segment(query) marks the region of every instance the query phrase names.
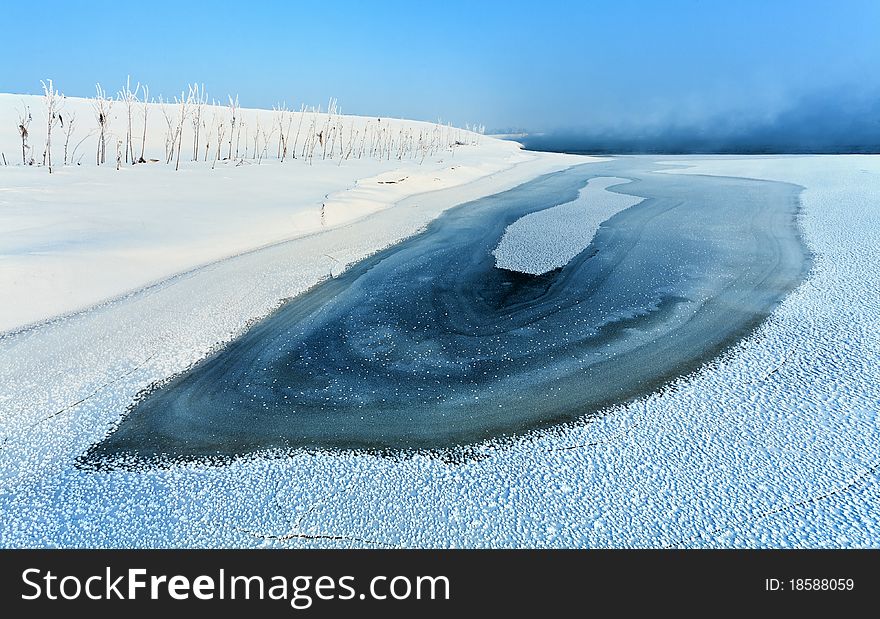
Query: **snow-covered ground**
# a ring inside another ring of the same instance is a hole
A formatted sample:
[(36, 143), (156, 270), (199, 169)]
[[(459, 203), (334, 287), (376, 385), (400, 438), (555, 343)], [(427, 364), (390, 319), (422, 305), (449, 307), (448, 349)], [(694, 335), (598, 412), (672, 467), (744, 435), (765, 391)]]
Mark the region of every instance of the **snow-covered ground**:
[(718, 360), (650, 396), (612, 409), (599, 420), (540, 432), (506, 443), (480, 446), (478, 458), (455, 461), (425, 454), (399, 459), (352, 453), (301, 452), (281, 457), (252, 456), (227, 465), (186, 464), (164, 469), (98, 472), (77, 469), (75, 459), (105, 434), (140, 388), (185, 367), (271, 309), (280, 299), (300, 291), (328, 272), (413, 232), (450, 205), (511, 187), (527, 178), (572, 162), (535, 155), (529, 161), (453, 189), (414, 196), (349, 225), (212, 264), (98, 308), (0, 339), (0, 544), (7, 546), (850, 546), (880, 546), (878, 471), (880, 464), (880, 336), (880, 156), (702, 158), (676, 159), (677, 173), (719, 174), (786, 181), (804, 186), (801, 225), (816, 262), (808, 278), (757, 331)]
[(599, 177), (590, 180), (573, 201), (527, 215), (508, 226), (494, 253), (497, 267), (509, 270), (538, 275), (563, 266), (589, 246), (600, 225), (617, 213), (641, 202), (640, 198), (608, 191), (611, 187), (630, 182), (626, 179), (611, 177)]
[[(95, 163), (98, 140), (91, 100), (68, 97), (60, 112), (68, 124), (53, 127), (53, 175), (46, 167), (22, 166), (21, 142), (17, 128), (19, 111), (31, 111), (28, 157), (41, 163), (45, 140), (45, 112), (41, 97), (0, 94), (0, 150), (9, 166), (0, 159), (0, 269), (0, 332), (12, 330), (61, 314), (77, 311), (196, 267), (252, 249), (350, 222), (420, 193), (460, 186), (537, 158), (513, 143), (422, 122), (349, 116), (333, 117), (354, 152), (340, 158), (340, 147), (349, 153), (349, 144), (335, 145), (335, 156), (324, 158), (321, 143), (316, 143), (310, 159), (302, 153), (312, 123), (323, 131), (328, 114), (295, 113), (288, 116), (291, 152), (283, 163), (278, 158), (278, 138), (288, 126), (273, 110), (238, 110), (237, 117), (241, 137), (232, 143), (243, 155), (214, 163), (215, 149), (204, 150), (206, 139), (217, 145), (216, 125), (222, 117), (227, 125), (221, 156), (228, 154), (230, 112), (224, 107), (205, 106), (198, 163), (193, 161), (194, 130), (189, 119), (183, 124), (181, 170), (165, 164), (166, 121), (158, 104), (148, 105), (145, 157), (162, 161), (116, 168), (116, 144), (127, 132), (127, 116), (121, 102), (113, 103), (108, 128), (107, 163), (99, 167)], [(139, 156), (142, 149), (142, 106), (134, 108), (134, 151)], [(391, 144), (387, 156), (357, 156), (373, 142), (377, 150), (381, 135)], [(398, 159), (394, 141), (411, 136), (414, 150)], [(65, 132), (75, 118), (69, 146), (68, 166), (62, 166)], [(422, 157), (417, 147), (419, 138), (435, 149)], [(169, 105), (166, 110), (174, 120), (178, 108)], [(252, 155), (263, 151), (267, 152), (259, 163)], [(253, 140), (257, 127), (261, 128), (256, 146)], [(463, 146), (447, 147), (456, 141), (464, 142)], [(300, 133), (295, 152), (292, 141)]]

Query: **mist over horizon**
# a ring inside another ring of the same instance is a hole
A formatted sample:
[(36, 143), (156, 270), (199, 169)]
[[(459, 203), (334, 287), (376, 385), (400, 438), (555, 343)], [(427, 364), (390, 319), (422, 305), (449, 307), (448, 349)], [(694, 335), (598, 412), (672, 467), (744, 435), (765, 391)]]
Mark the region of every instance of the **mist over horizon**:
[(556, 128), (545, 132), (531, 133), (527, 130), (520, 130), (527, 135), (516, 139), (528, 149), (566, 152), (609, 153), (725, 154), (828, 153), (880, 153), (880, 92), (859, 92), (854, 89), (841, 88), (814, 92), (795, 98), (791, 103), (771, 112), (758, 109), (707, 112), (697, 118), (680, 115), (650, 118), (633, 118), (628, 122), (600, 120), (588, 125)]

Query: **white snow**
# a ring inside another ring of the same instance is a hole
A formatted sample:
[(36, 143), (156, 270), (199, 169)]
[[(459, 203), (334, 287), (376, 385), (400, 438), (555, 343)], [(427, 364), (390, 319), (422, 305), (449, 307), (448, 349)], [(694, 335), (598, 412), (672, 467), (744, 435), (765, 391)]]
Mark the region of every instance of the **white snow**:
[[(213, 264), (100, 308), (0, 339), (0, 546), (408, 546), (674, 546), (851, 547), (880, 545), (878, 469), (880, 462), (880, 298), (880, 157), (870, 156), (675, 159), (691, 167), (677, 172), (765, 178), (804, 185), (802, 227), (816, 263), (808, 278), (755, 333), (718, 360), (646, 398), (614, 408), (598, 421), (576, 424), (478, 448), (481, 458), (452, 463), (426, 454), (395, 460), (363, 454), (300, 453), (274, 458), (256, 455), (225, 466), (182, 465), (160, 470), (94, 473), (75, 468), (74, 459), (107, 432), (139, 388), (185, 367), (271, 308), (278, 299), (302, 290), (334, 265), (324, 252), (346, 263), (411, 233), (450, 204), (502, 190), (561, 163), (541, 157), (456, 189), (413, 197), (350, 225)], [(310, 539), (310, 535), (336, 535), (342, 540)]]
[[(0, 150), (11, 165), (0, 166), (0, 287), (0, 332), (16, 329), (61, 314), (80, 310), (205, 264), (266, 245), (354, 221), (419, 193), (460, 186), (539, 157), (521, 150), (518, 144), (412, 121), (344, 116), (342, 121), (345, 133), (383, 124), (392, 135), (402, 129), (442, 139), (460, 138), (469, 143), (423, 158), (376, 158), (321, 159), (320, 146), (310, 164), (300, 157), (282, 162), (275, 158), (278, 130), (268, 144), (270, 156), (260, 161), (221, 161), (211, 170), (212, 160), (193, 162), (189, 120), (184, 126), (181, 170), (165, 164), (165, 121), (158, 105), (150, 105), (145, 156), (162, 159), (161, 163), (126, 165), (116, 171), (116, 138), (124, 139), (126, 120), (121, 102), (113, 104), (107, 164), (99, 167), (94, 164), (97, 139), (90, 101), (68, 97), (61, 111), (63, 118), (76, 114), (76, 127), (70, 147), (82, 140), (76, 159), (84, 163), (63, 167), (63, 135), (58, 125), (53, 131), (54, 174), (44, 167), (21, 166), (21, 145), (17, 129), (17, 110), (31, 109), (30, 143), (39, 162), (46, 134), (40, 97), (0, 94)], [(246, 128), (274, 126), (273, 111), (245, 109), (237, 113)], [(135, 152), (140, 153), (140, 116), (134, 116)], [(305, 114), (303, 123), (324, 122), (325, 114)], [(573, 157), (557, 156), (558, 161), (575, 161)], [(293, 133), (299, 122), (299, 113), (294, 115)]]
[(644, 201), (640, 198), (608, 191), (609, 188), (630, 182), (626, 179), (611, 177), (598, 177), (589, 180), (573, 201), (526, 215), (509, 225), (493, 253), (496, 259), (496, 267), (535, 275), (539, 275), (563, 266), (589, 246), (601, 224), (619, 212)]

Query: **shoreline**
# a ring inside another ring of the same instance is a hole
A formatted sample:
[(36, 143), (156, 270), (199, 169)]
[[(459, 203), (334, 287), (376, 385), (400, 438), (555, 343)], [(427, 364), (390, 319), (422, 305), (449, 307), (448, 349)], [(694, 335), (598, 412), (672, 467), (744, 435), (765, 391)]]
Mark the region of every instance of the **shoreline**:
[[(176, 303), (200, 298), (182, 293), (188, 278), (128, 301), (111, 321), (103, 310), (0, 341), (0, 379), (7, 387), (0, 408), (0, 475), (8, 491), (0, 496), (0, 508), (8, 517), (0, 531), (2, 545), (12, 547), (76, 546), (111, 547), (347, 547), (353, 543), (303, 539), (267, 540), (242, 531), (287, 534), (287, 513), (302, 513), (298, 531), (347, 536), (397, 547), (740, 547), (758, 541), (764, 547), (876, 546), (878, 485), (876, 400), (880, 399), (876, 331), (880, 318), (876, 303), (852, 303), (853, 291), (878, 289), (877, 191), (880, 186), (880, 157), (767, 158), (757, 158), (703, 159), (690, 173), (774, 180), (802, 185), (800, 220), (815, 262), (806, 282), (790, 293), (756, 331), (702, 368), (649, 395), (621, 405), (589, 423), (559, 426), (502, 444), (482, 446), (473, 459), (459, 463), (419, 454), (394, 460), (358, 454), (299, 453), (285, 458), (246, 458), (221, 468), (189, 463), (166, 470), (92, 473), (76, 469), (75, 458), (111, 429), (140, 386), (210, 352), (213, 342), (199, 335), (204, 327), (228, 340), (241, 326), (240, 321)], [(202, 271), (203, 282), (216, 288), (231, 312), (259, 313), (251, 292), (283, 278), (287, 283), (272, 290), (279, 297), (296, 290), (303, 277), (289, 274), (289, 262), (232, 292), (222, 284), (230, 264), (255, 260), (245, 256)], [(390, 228), (399, 224), (392, 208), (375, 215)], [(326, 274), (330, 260), (303, 265)], [(155, 322), (153, 330), (142, 324), (145, 315)]]
[[(343, 171), (340, 178), (336, 161), (323, 166), (329, 179), (308, 185), (292, 206), (286, 206), (291, 191), (296, 192), (297, 176), (312, 170), (294, 170), (294, 164), (267, 163), (234, 173), (217, 170), (190, 169), (177, 172), (162, 169), (100, 170), (93, 168), (58, 172), (49, 182), (35, 169), (0, 170), (7, 185), (0, 195), (0, 222), (10, 231), (0, 243), (0, 288), (7, 297), (20, 300), (0, 310), (0, 338), (114, 303), (171, 279), (237, 256), (355, 223), (418, 196), (447, 189), (450, 202), (457, 201), (456, 189), (509, 170), (522, 170), (518, 177), (522, 183), (530, 178), (529, 161), (590, 161), (578, 156), (525, 154), (507, 148), (490, 150), (485, 164), (480, 164), (481, 146), (469, 155), (457, 154), (462, 164), (443, 163), (428, 167), (395, 165), (377, 175), (375, 169)], [(232, 200), (216, 191), (240, 193), (258, 181), (269, 198), (256, 208), (252, 205), (261, 199), (241, 197), (238, 206), (213, 207), (214, 200)], [(217, 182), (219, 189), (210, 188), (196, 205), (186, 201), (190, 185)], [(120, 210), (111, 196), (121, 192), (148, 194)], [(383, 185), (382, 177), (407, 175), (407, 183)], [(158, 210), (149, 206), (150, 200), (170, 204)], [(353, 181), (345, 180), (353, 175), (362, 177)]]
[[(22, 143), (12, 131), (0, 134), (0, 152), (6, 152), (6, 163), (0, 169), (0, 294), (17, 301), (0, 306), (0, 336), (102, 305), (219, 260), (356, 221), (419, 194), (458, 187), (535, 159), (580, 160), (577, 156), (525, 153), (519, 144), (444, 125), (409, 120), (342, 115), (333, 108), (330, 112), (271, 110), (207, 105), (199, 112), (205, 123), (200, 135), (189, 119), (178, 128), (177, 160), (166, 165), (169, 131), (181, 112), (176, 105), (144, 104), (136, 108), (137, 147), (150, 162), (135, 164), (108, 159), (96, 166), (93, 100), (67, 97), (63, 107), (65, 135), (53, 137), (54, 169), (38, 164), (47, 129), (38, 119), (44, 112), (41, 96), (0, 94), (0, 122), (14, 128), (19, 110), (29, 108), (35, 117), (27, 132), (29, 153), (38, 159), (35, 165), (22, 165)], [(110, 151), (127, 130), (123, 107), (116, 105), (107, 124)], [(213, 130), (229, 122), (230, 113), (237, 117), (237, 137)], [(72, 134), (70, 162), (61, 166), (62, 148)], [(324, 131), (333, 131), (333, 141), (323, 139)]]
[[(535, 177), (582, 163), (584, 158), (550, 155), (530, 159), (504, 170), (454, 188), (422, 193), (404, 198), (392, 207), (340, 226), (219, 260), (171, 277), (97, 306), (0, 336), (1, 377), (5, 384), (22, 387), (25, 376), (34, 376), (44, 397), (32, 398), (16, 415), (0, 413), (0, 432), (4, 437), (34, 430), (58, 411), (93, 397), (111, 383), (117, 389), (121, 406), (102, 411), (100, 428), (119, 419), (119, 414), (142, 388), (182, 371), (274, 311), (284, 300), (308, 290), (330, 274), (413, 235), (449, 208), (520, 185)], [(83, 449), (104, 433), (89, 423), (80, 429), (92, 437), (82, 444)], [(96, 360), (84, 368), (78, 342), (87, 345), (85, 352)]]
[[(574, 167), (445, 212), (423, 233), (388, 248), (290, 302), (213, 355), (138, 398), (113, 433), (82, 458), (83, 465), (102, 468), (133, 457), (137, 462), (240, 455), (272, 449), (312, 448), (377, 451), (457, 448), (574, 420), (643, 395), (710, 361), (752, 331), (799, 282), (809, 261), (794, 220), (801, 188), (790, 184), (653, 173), (650, 161), (616, 161)], [(549, 215), (583, 197), (585, 187), (618, 186), (618, 207), (602, 214), (601, 197), (592, 196), (592, 207), (607, 218), (591, 247), (553, 273), (536, 277), (499, 270), (491, 251), (513, 221)]]

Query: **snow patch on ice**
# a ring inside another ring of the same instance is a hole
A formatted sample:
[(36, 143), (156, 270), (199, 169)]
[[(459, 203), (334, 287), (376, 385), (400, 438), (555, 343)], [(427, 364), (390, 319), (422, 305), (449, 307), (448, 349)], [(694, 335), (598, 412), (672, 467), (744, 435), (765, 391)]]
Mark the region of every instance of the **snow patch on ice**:
[(632, 181), (615, 177), (598, 177), (590, 180), (575, 200), (526, 215), (509, 225), (493, 253), (496, 259), (496, 267), (535, 275), (539, 275), (563, 266), (589, 246), (600, 225), (621, 211), (642, 202), (643, 198), (612, 192), (607, 189)]

